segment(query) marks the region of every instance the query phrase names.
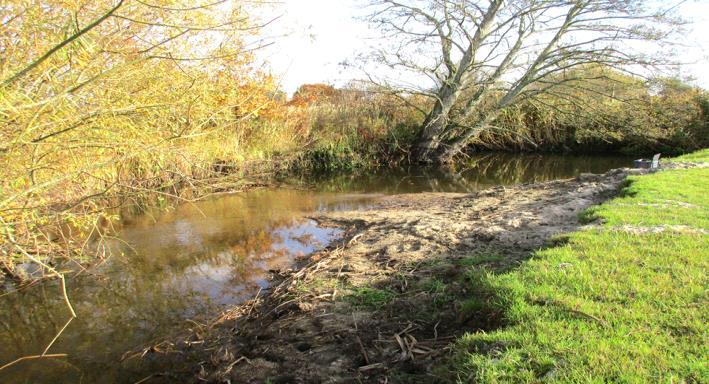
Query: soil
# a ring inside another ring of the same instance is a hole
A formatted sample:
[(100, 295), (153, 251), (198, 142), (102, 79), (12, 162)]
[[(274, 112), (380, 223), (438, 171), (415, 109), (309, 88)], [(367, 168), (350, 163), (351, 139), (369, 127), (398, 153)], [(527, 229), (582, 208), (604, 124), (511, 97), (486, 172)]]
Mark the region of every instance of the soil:
[[(503, 272), (518, 265), (536, 250), (563, 239), (562, 234), (578, 229), (580, 212), (616, 195), (628, 174), (642, 172), (623, 169), (600, 175), (585, 174), (573, 179), (490, 189), (472, 194), (429, 193), (384, 197), (370, 210), (333, 213), (313, 218), (325, 225), (335, 225), (345, 228), (346, 232), (339, 244), (314, 255), (301, 268), (275, 272), (273, 289), (227, 312), (211, 325), (196, 327), (190, 336), (169, 345), (169, 355), (194, 362), (194, 369), (187, 373), (194, 382), (269, 383), (335, 383), (442, 382), (453, 380), (445, 367), (451, 356), (451, 343), (464, 333), (488, 330), (501, 326), (503, 319), (493, 304), (496, 292), (482, 284), (475, 284), (482, 274), (470, 271)], [(163, 347), (146, 350), (141, 356), (147, 358), (167, 349)]]

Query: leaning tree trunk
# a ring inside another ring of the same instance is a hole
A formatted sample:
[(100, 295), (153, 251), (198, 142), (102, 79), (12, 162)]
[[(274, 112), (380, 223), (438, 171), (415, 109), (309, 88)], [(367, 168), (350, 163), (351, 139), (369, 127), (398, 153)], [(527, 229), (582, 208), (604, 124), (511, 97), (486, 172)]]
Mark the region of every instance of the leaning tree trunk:
[(428, 125), (424, 125), (414, 148), (414, 160), (420, 164), (435, 164), (439, 165), (452, 163), (456, 155), (460, 154), (470, 142), (473, 137), (488, 126), (493, 117), (497, 113), (491, 113), (490, 116), (484, 118), (457, 136), (444, 138), (440, 135), (446, 132), (452, 123), (448, 115), (439, 115), (438, 119), (429, 121), (430, 118), (425, 119)]
[(450, 164), (454, 161), (455, 156), (463, 152), (475, 136), (484, 130), (489, 128), (490, 125), (500, 113), (500, 110), (488, 112), (483, 118), (476, 122), (463, 133), (440, 144), (432, 157), (433, 161), (431, 162), (438, 164)]
[(436, 154), (440, 152), (442, 144), (442, 135), (447, 129), (451, 119), (450, 118), (451, 109), (457, 100), (459, 95), (458, 86), (452, 85), (450, 86), (444, 86), (438, 94), (438, 98), (433, 108), (426, 118), (423, 124), (418, 137), (414, 144), (413, 153), (413, 161), (417, 163), (426, 164), (438, 163)]

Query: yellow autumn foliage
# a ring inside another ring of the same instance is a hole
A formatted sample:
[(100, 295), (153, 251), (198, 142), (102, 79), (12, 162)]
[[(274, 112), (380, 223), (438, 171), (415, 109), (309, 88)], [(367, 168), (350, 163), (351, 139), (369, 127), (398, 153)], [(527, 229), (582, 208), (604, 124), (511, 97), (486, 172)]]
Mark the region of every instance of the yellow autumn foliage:
[(214, 161), (243, 158), (243, 133), (254, 120), (275, 115), (273, 98), (277, 87), (274, 79), (254, 66), (254, 52), (264, 44), (258, 36), (261, 24), (269, 22), (250, 19), (251, 9), (258, 6), (258, 1), (122, 0), (72, 1), (60, 0), (8, 0), (0, 6), (0, 218), (0, 267), (12, 273), (13, 261), (27, 253), (40, 258), (75, 255), (87, 250), (83, 241), (99, 230), (99, 217), (108, 200), (143, 193), (172, 191), (182, 182), (210, 175)]

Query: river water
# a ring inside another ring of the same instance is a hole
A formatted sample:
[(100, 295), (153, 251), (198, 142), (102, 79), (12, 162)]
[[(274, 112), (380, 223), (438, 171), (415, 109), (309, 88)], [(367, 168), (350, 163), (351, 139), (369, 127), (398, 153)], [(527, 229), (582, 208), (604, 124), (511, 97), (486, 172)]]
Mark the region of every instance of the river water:
[[(307, 217), (317, 212), (366, 208), (382, 194), (433, 192), (471, 192), (489, 187), (572, 177), (584, 172), (598, 173), (632, 164), (631, 158), (615, 156), (569, 156), (484, 154), (472, 157), (456, 172), (416, 168), (387, 169), (365, 174), (324, 174), (286, 180), (286, 184), (311, 184), (310, 190), (282, 188), (258, 190), (218, 197), (166, 211), (155, 209), (139, 214), (123, 214), (120, 233), (106, 244), (111, 256), (98, 266), (73, 274), (67, 280), (68, 293), (78, 315), (53, 345), (49, 353), (65, 353), (67, 358), (26, 360), (0, 371), (0, 383), (88, 383), (135, 382), (147, 374), (139, 367), (128, 368), (119, 362), (124, 353), (188, 328), (192, 323), (217, 315), (229, 305), (240, 303), (267, 288), (271, 271), (292, 267), (300, 259), (330, 243), (341, 233), (338, 229), (320, 227)], [(0, 292), (0, 366), (19, 357), (41, 354), (69, 316), (56, 282), (46, 282), (17, 291), (10, 289)]]

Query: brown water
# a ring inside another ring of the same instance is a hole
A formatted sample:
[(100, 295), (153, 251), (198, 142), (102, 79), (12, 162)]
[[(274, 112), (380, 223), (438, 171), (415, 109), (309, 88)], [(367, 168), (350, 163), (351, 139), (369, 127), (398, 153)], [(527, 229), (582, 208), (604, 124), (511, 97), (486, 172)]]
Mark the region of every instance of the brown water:
[[(335, 174), (311, 176), (293, 182), (306, 182), (315, 187), (313, 191), (286, 189), (258, 190), (180, 206), (170, 211), (151, 210), (140, 215), (124, 214), (121, 233), (108, 244), (112, 255), (103, 264), (67, 279), (69, 294), (78, 315), (53, 346), (49, 353), (67, 353), (67, 358), (24, 361), (0, 372), (0, 383), (23, 383), (136, 382), (156, 367), (129, 367), (119, 362), (123, 353), (168, 336), (191, 325), (190, 321), (204, 319), (219, 313), (226, 306), (244, 301), (260, 290), (268, 289), (269, 271), (292, 267), (299, 258), (325, 246), (340, 234), (338, 229), (320, 227), (306, 216), (315, 212), (362, 208), (372, 204), (376, 194), (473, 191), (493, 186), (571, 177), (583, 172), (603, 172), (612, 168), (631, 165), (632, 160), (622, 157), (588, 157), (481, 155), (470, 159), (466, 166), (456, 172), (415, 168), (382, 170), (366, 174)], [(0, 295), (0, 366), (19, 357), (40, 354), (69, 316), (55, 281), (15, 291), (9, 290)]]

